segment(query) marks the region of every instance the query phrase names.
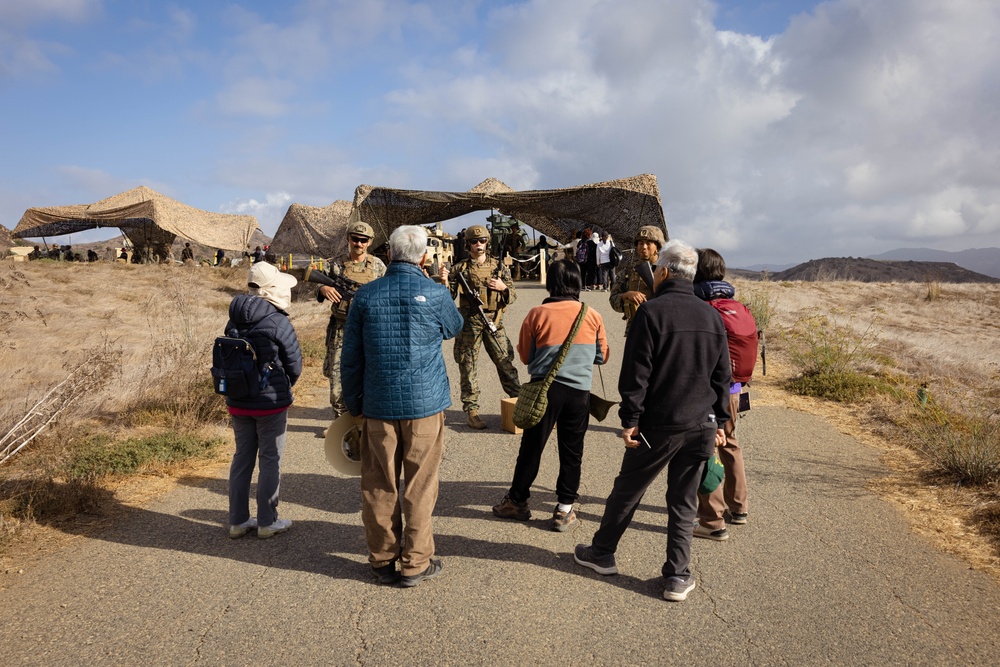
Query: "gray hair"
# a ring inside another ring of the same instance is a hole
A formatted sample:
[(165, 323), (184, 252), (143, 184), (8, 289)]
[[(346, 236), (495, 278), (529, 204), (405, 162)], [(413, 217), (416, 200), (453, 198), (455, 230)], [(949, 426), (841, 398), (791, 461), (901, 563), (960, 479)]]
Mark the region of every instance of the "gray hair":
[(698, 262), (698, 255), (696, 250), (689, 244), (681, 240), (675, 239), (667, 242), (659, 254), (655, 266), (665, 268), (675, 277), (687, 280), (693, 280), (696, 273)]
[(395, 228), (389, 237), (389, 248), (391, 255), (391, 260), (418, 264), (426, 253), (428, 236), (426, 230), (422, 226), (406, 225)]

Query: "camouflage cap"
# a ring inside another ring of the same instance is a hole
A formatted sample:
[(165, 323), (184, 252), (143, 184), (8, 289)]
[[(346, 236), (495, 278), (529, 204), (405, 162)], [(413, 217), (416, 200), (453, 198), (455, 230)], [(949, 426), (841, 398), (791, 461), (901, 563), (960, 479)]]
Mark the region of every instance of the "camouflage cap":
[(661, 229), (655, 226), (640, 226), (635, 238), (635, 242), (644, 241), (650, 241), (656, 244), (658, 250), (662, 250), (665, 243), (664, 235)]
[(489, 239), (490, 235), (486, 227), (482, 225), (472, 225), (466, 229), (465, 238), (470, 239), (482, 238)]
[(370, 239), (374, 238), (374, 231), (372, 227), (366, 223), (360, 221), (349, 224), (348, 231), (349, 234), (355, 234), (365, 236)]

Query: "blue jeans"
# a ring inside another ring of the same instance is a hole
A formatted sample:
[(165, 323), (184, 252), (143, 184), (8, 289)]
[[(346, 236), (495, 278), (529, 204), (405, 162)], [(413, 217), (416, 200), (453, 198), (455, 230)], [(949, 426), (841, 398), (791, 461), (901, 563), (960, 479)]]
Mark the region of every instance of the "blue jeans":
[(257, 489), (257, 517), (259, 526), (269, 526), (276, 521), (280, 482), (280, 459), (286, 442), (287, 409), (276, 414), (258, 417), (230, 415), (236, 441), (236, 448), (230, 469), (229, 488), (229, 525), (240, 525), (249, 519), (249, 497), (251, 481), (256, 459), (260, 461)]

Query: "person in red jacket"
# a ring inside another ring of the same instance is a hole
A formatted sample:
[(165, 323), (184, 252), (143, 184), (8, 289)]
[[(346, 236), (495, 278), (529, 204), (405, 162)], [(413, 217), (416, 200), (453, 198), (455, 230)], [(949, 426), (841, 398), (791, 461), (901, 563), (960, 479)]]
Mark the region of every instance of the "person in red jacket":
[(698, 520), (693, 533), (695, 537), (721, 541), (729, 538), (724, 512), (729, 511), (729, 523), (736, 525), (746, 524), (748, 520), (747, 488), (742, 451), (736, 435), (736, 425), (740, 395), (745, 383), (750, 380), (757, 352), (757, 328), (752, 315), (745, 305), (731, 299), (736, 294), (733, 286), (724, 280), (727, 267), (722, 256), (713, 249), (698, 249), (698, 266), (694, 282), (694, 293), (714, 307), (721, 314), (726, 328), (733, 374), (729, 396), (729, 410), (732, 418), (724, 425), (725, 443), (718, 448), (718, 453), (725, 470), (724, 482), (712, 494), (699, 494)]

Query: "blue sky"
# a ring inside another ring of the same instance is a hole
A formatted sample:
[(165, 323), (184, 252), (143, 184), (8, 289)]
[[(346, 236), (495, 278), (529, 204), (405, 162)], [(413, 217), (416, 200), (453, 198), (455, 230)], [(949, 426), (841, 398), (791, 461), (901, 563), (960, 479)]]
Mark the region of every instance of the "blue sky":
[(264, 232), (273, 235), (290, 202), (319, 206), (352, 196), (359, 183), (417, 189), (466, 190), (491, 175), (518, 189), (558, 188), (649, 172), (657, 175), (670, 235), (719, 250), (731, 265), (780, 264), (827, 256), (862, 256), (900, 247), (966, 248), (1000, 246), (1000, 4), (991, 0), (854, 0), (749, 2), (700, 0), (366, 1), (155, 2), (151, 0), (0, 0), (0, 121), (4, 160), (0, 164), (0, 223), (12, 229), (27, 207), (91, 202), (141, 184), (206, 210), (255, 214)]

